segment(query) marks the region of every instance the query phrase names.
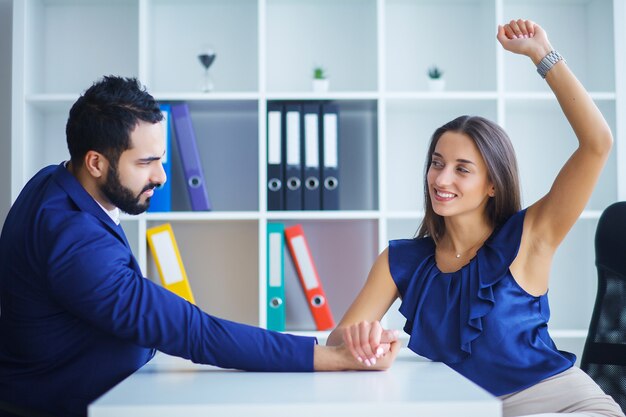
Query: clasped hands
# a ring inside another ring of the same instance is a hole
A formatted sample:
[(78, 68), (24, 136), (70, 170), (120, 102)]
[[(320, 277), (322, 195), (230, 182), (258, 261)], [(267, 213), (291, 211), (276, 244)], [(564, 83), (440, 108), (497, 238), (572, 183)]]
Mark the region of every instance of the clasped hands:
[(398, 330), (389, 330), (383, 329), (379, 321), (368, 322), (364, 321), (340, 329), (344, 345), (358, 362), (368, 367), (372, 367), (386, 369), (392, 364), (400, 349), (399, 334)]

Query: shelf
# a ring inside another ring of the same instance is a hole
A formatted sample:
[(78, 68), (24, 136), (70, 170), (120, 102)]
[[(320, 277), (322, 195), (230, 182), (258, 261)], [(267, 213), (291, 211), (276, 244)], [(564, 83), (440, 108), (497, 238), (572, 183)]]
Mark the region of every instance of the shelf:
[(266, 212), (261, 215), (269, 220), (351, 220), (375, 220), (380, 217), (380, 213), (377, 211), (371, 211), (367, 210), (363, 211), (354, 210), (348, 211), (341, 210), (339, 211), (278, 211)]
[[(159, 212), (147, 213), (136, 216), (132, 215), (121, 214), (120, 219), (126, 222), (143, 221), (233, 221), (260, 220), (265, 219), (269, 221), (284, 220), (373, 220), (384, 218), (391, 221), (400, 220), (421, 221), (424, 215), (424, 211), (392, 211), (384, 213), (377, 211), (274, 211), (270, 212), (244, 211), (221, 211), (199, 212), (188, 211), (176, 212)], [(586, 210), (580, 215), (579, 220), (598, 220), (602, 213), (602, 210)]]
[(237, 212), (227, 211), (214, 211), (204, 212), (183, 211), (179, 212), (159, 212), (147, 213), (136, 216), (122, 214), (120, 218), (124, 221), (128, 222), (137, 221), (189, 221), (193, 222), (198, 221), (242, 221), (267, 219), (268, 221), (285, 220), (335, 220), (339, 221), (348, 220), (376, 220), (380, 218), (380, 213), (377, 211), (287, 211), (265, 212), (250, 211), (246, 212), (242, 211)]
[[(482, 100), (495, 100), (501, 96), (496, 92), (465, 92), (461, 91), (427, 92), (413, 91), (380, 93), (376, 92), (332, 92), (318, 93), (302, 91), (304, 92), (278, 93), (268, 93), (263, 95), (257, 92), (225, 92), (195, 93), (165, 92), (153, 94), (156, 100), (161, 101), (193, 102), (214, 101), (250, 101), (262, 99), (283, 101), (320, 100), (335, 100), (350, 101), (367, 100), (371, 101), (380, 99), (397, 100)], [(26, 101), (41, 108), (47, 108), (60, 104), (74, 104), (79, 94), (33, 94), (26, 97)], [(556, 101), (554, 95), (549, 92), (508, 92), (503, 94), (503, 98), (507, 100), (525, 100), (534, 101), (539, 100)], [(590, 92), (592, 99), (600, 101), (610, 101), (615, 100), (616, 96), (615, 92)]]
[(191, 102), (216, 101), (251, 101), (258, 100), (261, 95), (257, 92), (208, 92), (210, 93), (194, 92), (185, 93), (177, 92), (159, 92), (152, 95), (156, 98), (155, 99), (161, 102), (170, 101), (175, 101), (180, 102), (184, 101)]
[(386, 213), (386, 217), (391, 220), (399, 219), (400, 220), (411, 220), (420, 219), (424, 217), (424, 211), (413, 210), (411, 211), (391, 211)]
[(449, 90), (441, 92), (419, 91), (386, 92), (382, 96), (383, 98), (391, 100), (471, 100), (494, 100), (498, 98), (498, 93), (495, 91), (452, 91)]
[[(364, 284), (371, 266), (378, 255), (378, 222), (374, 220), (301, 220), (288, 220), (280, 221), (287, 227), (299, 223), (304, 231), (320, 280), (327, 296), (328, 302), (336, 322), (340, 320)], [(285, 302), (287, 318), (286, 330), (290, 331), (299, 330), (315, 330), (315, 326), (290, 256), (286, 251), (285, 258)]]
[(25, 101), (39, 108), (44, 109), (49, 109), (61, 105), (70, 107), (76, 101), (80, 94), (65, 94), (59, 93), (57, 94), (31, 94), (25, 97)]
[[(506, 103), (506, 129), (516, 150), (521, 181), (523, 206), (528, 205), (536, 201), (548, 192), (560, 169), (576, 148), (578, 143), (572, 130), (555, 100), (539, 100), (537, 101), (512, 101)], [(614, 147), (587, 206), (587, 210), (601, 210), (617, 199), (617, 170), (616, 147)], [(596, 103), (606, 119), (613, 132), (615, 132), (615, 107), (613, 102), (601, 101)], [(535, 121), (529, 124), (529, 120)]]
[[(259, 325), (259, 290), (258, 279), (259, 275), (258, 260), (259, 254), (258, 221), (236, 221), (208, 222), (201, 220), (193, 221), (186, 220), (170, 222), (174, 231), (181, 255), (197, 305), (205, 311), (216, 316), (253, 325)], [(158, 282), (158, 273), (152, 256), (148, 252), (147, 261), (147, 276)], [(147, 227), (161, 225), (162, 221), (147, 221)]]
[[(26, 93), (79, 93), (104, 74), (123, 74), (129, 76), (138, 76), (138, 70), (138, 6), (137, 2), (111, 1), (93, 1), (87, 2), (69, 1), (55, 2), (40, 0), (30, 2), (25, 6), (30, 19), (26, 23), (26, 31), (29, 35), (25, 40), (25, 64), (27, 81)], [(115, 22), (115, 30), (111, 30), (110, 22)]]
[(194, 222), (203, 221), (236, 221), (259, 220), (259, 213), (255, 211), (240, 212), (222, 211), (199, 212), (186, 211), (180, 212), (158, 212), (146, 213), (138, 216), (122, 215), (120, 218), (131, 222), (133, 219), (149, 221), (190, 221)]
[(202, 91), (204, 71), (197, 56), (209, 46), (216, 52), (216, 59), (209, 69), (214, 85), (214, 93), (258, 91), (258, 0), (240, 0), (236, 1), (220, 0), (199, 1), (195, 0), (157, 0), (148, 3), (147, 12), (146, 59), (145, 76), (152, 92), (160, 95), (164, 92), (184, 92), (191, 95)]
[(333, 100), (338, 109), (338, 126), (339, 136), (338, 140), (339, 202), (340, 211), (370, 211), (378, 209), (378, 128), (378, 103), (374, 100)]
[[(412, 210), (414, 211), (391, 211), (384, 213), (384, 217), (390, 220), (415, 220), (417, 219), (421, 220), (424, 216), (424, 211)], [(585, 210), (580, 214), (579, 220), (598, 220), (602, 214), (602, 210)]]
[(339, 2), (332, 0), (267, 0), (266, 11), (266, 67), (267, 80), (266, 87), (268, 92), (287, 92), (310, 91), (313, 67), (319, 65), (326, 69), (330, 79), (330, 87), (333, 92), (350, 91), (375, 91), (377, 87), (377, 66), (378, 52), (376, 46), (377, 0), (346, 0)]
[[(552, 41), (587, 88), (612, 129), (616, 143), (588, 205), (555, 256), (550, 287), (552, 336), (577, 343), (584, 339), (595, 294), (594, 229), (605, 206), (624, 197), (624, 177), (619, 170), (626, 163), (623, 143), (623, 74), (614, 67), (624, 62), (623, 41), (614, 30), (613, 15), (623, 9), (620, 2), (607, 0), (232, 0), (28, 0), (14, 3), (14, 108), (12, 142), (12, 198), (40, 167), (69, 159), (64, 132), (70, 106), (87, 87), (107, 73), (139, 78), (160, 103), (188, 102), (213, 212), (191, 212), (176, 142), (172, 134), (172, 167), (173, 211), (120, 217), (130, 244), (147, 276), (157, 276), (145, 242), (146, 228), (169, 221), (173, 226), (200, 306), (213, 314), (255, 325), (266, 325), (264, 302), (267, 223), (302, 224), (313, 249), (337, 322), (358, 293), (374, 260), (391, 239), (414, 238), (423, 217), (423, 183), (428, 142), (436, 128), (463, 114), (483, 116), (504, 126), (516, 149), (525, 207), (544, 195), (577, 142), (554, 97), (527, 59), (502, 51), (494, 35), (497, 22), (527, 16), (548, 29)], [(267, 104), (273, 102), (333, 101), (339, 108), (340, 211), (266, 211)], [(316, 332), (292, 266), (287, 272), (291, 300), (288, 315), (288, 330), (327, 338), (326, 332)], [(196, 55), (208, 44), (218, 55), (210, 70), (215, 90), (202, 93), (203, 70)], [(312, 92), (311, 77), (314, 64), (324, 66), (330, 75), (330, 91)], [(426, 70), (434, 63), (443, 69), (447, 88), (440, 92), (429, 91)], [(398, 329), (404, 324), (395, 304), (385, 320)]]
[[(385, 81), (387, 90), (396, 92), (409, 91), (427, 91), (427, 69), (434, 64), (443, 70), (447, 89), (451, 91), (496, 91), (496, 63), (494, 27), (496, 20), (494, 4), (493, 0), (462, 0), (424, 1), (389, 0), (385, 4)], [(485, 39), (479, 43), (475, 39)]]
[[(357, 101), (361, 100), (372, 101), (380, 99), (395, 100), (482, 100), (497, 100), (500, 96), (496, 91), (448, 91), (440, 92), (418, 91), (388, 92), (330, 92), (319, 93), (308, 91), (297, 92), (271, 93), (262, 94), (258, 92), (212, 92), (208, 93), (196, 92), (183, 93), (179, 92), (162, 92), (151, 94), (159, 101), (189, 101), (193, 102), (212, 101), (250, 101), (262, 99), (282, 101), (325, 100)], [(77, 98), (79, 94), (60, 94), (31, 94), (26, 97), (26, 101), (41, 108), (45, 108), (59, 104), (73, 104)], [(504, 92), (502, 97), (507, 100), (527, 100), (532, 101), (541, 100), (556, 101), (555, 96), (550, 92)], [(616, 94), (612, 92), (593, 91), (589, 93), (594, 100), (603, 101), (611, 101), (616, 99)]]
[[(258, 101), (204, 101), (188, 103), (209, 198), (215, 211), (253, 211), (259, 209), (259, 152)], [(190, 211), (191, 207), (187, 193), (186, 182), (181, 164), (173, 163), (170, 181), (172, 189), (172, 211)], [(172, 139), (172, 161), (181, 161), (176, 140)]]
[[(557, 28), (562, 30), (549, 30), (550, 42), (556, 46), (578, 78), (589, 91), (615, 91), (615, 71), (613, 17), (613, 1), (601, 1), (580, 0), (572, 1), (552, 0), (548, 1), (502, 0), (503, 22), (524, 17), (541, 23), (544, 28)], [(506, 91), (549, 91), (546, 83), (533, 71), (529, 71), (529, 65), (523, 57), (507, 53), (504, 57), (504, 83)], [(567, 28), (563, 27), (563, 22), (567, 22)]]
[(345, 101), (356, 100), (374, 100), (378, 99), (379, 95), (377, 92), (371, 92), (365, 91), (361, 92), (355, 91), (347, 91), (343, 92), (339, 91), (317, 92), (307, 91), (306, 90), (299, 92), (269, 92), (265, 94), (265, 98), (269, 100), (292, 100), (296, 101), (305, 100), (341, 100)]
[[(521, 100), (536, 101), (541, 100), (552, 101), (556, 101), (556, 98), (553, 93), (548, 91), (542, 92), (508, 92), (504, 93), (504, 98), (508, 100)], [(596, 101), (615, 100), (616, 96), (615, 92), (605, 92), (597, 91), (599, 92), (590, 91), (589, 93), (592, 98)]]

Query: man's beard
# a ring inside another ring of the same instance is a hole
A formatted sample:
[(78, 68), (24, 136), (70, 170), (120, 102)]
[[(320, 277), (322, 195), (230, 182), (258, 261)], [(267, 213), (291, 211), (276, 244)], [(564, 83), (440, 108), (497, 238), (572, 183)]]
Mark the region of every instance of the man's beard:
[(121, 184), (116, 164), (110, 164), (105, 184), (102, 186), (101, 190), (110, 202), (124, 212), (133, 215), (139, 214), (145, 212), (148, 208), (150, 204), (150, 198), (147, 198), (144, 203), (140, 203), (141, 194), (147, 190), (155, 188), (158, 184), (150, 183), (142, 189), (138, 196), (134, 196), (131, 190)]

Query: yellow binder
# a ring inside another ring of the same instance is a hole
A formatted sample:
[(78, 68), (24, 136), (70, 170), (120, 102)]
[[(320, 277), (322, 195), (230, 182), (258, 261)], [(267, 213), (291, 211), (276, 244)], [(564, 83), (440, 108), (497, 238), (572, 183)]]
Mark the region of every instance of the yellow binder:
[(164, 287), (192, 303), (196, 304), (195, 302), (174, 234), (170, 223), (165, 224), (147, 229), (147, 238), (149, 247), (154, 258), (160, 276), (161, 282)]

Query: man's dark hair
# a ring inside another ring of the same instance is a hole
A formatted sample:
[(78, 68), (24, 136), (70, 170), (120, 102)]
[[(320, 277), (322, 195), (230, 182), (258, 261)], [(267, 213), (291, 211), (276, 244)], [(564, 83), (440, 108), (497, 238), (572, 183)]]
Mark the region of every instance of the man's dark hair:
[(77, 167), (82, 166), (84, 157), (88, 151), (93, 150), (102, 154), (108, 159), (111, 164), (116, 165), (121, 154), (131, 146), (130, 135), (140, 120), (145, 122), (156, 123), (162, 120), (163, 116), (156, 101), (135, 78), (126, 78), (114, 76), (106, 76), (96, 82), (75, 102), (70, 111), (66, 129), (67, 142), (72, 164)]

